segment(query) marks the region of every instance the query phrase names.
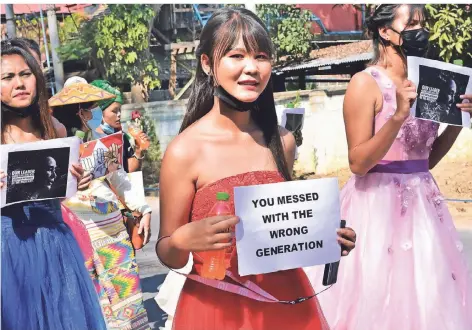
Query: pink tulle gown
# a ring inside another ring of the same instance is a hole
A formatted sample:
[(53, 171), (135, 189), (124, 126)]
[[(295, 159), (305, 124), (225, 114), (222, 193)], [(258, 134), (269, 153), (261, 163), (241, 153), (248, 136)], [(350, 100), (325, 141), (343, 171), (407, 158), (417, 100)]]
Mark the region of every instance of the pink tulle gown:
[[(344, 187), (341, 196), (342, 217), (357, 232), (357, 244), (351, 255), (341, 260), (337, 283), (330, 289), (318, 296), (323, 311), (331, 328), (338, 330), (472, 330), (472, 283), (463, 249), (445, 201), (428, 169), (428, 159), (433, 143), (437, 137), (439, 127), (437, 123), (410, 118), (404, 124), (391, 148), (382, 161), (365, 176), (353, 176)], [(370, 67), (365, 71), (375, 79), (383, 94), (383, 109), (375, 118), (376, 133), (395, 111), (396, 105), (395, 86), (382, 68)], [(317, 292), (322, 290), (322, 267), (305, 269)]]

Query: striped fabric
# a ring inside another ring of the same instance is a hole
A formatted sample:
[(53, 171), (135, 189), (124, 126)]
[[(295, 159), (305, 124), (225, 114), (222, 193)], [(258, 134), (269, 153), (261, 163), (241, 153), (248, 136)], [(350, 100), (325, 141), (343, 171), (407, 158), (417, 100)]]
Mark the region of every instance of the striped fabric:
[[(118, 199), (104, 181), (96, 178), (91, 184), (89, 189), (85, 191), (79, 191), (76, 196), (63, 203), (78, 217), (88, 232), (93, 250), (93, 256), (86, 260), (86, 264), (99, 295), (100, 303), (107, 322), (108, 329), (117, 330), (135, 330), (150, 329), (146, 311), (144, 307), (135, 253), (126, 230), (118, 203)], [(121, 180), (127, 180), (126, 173), (111, 173), (108, 178), (118, 192), (122, 194), (128, 206), (145, 213), (150, 211), (144, 200), (136, 200), (132, 194), (125, 194), (122, 190), (126, 185)]]

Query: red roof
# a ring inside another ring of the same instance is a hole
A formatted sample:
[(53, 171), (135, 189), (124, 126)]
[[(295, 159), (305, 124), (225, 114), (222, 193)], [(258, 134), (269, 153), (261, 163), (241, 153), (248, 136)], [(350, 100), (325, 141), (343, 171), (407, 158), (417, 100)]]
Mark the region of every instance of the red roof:
[[(41, 7), (43, 11), (46, 11), (48, 4), (13, 4), (13, 10), (16, 16), (17, 15), (36, 13), (39, 13)], [(78, 12), (82, 12), (84, 8), (93, 5), (91, 4), (56, 4), (56, 13), (63, 14), (61, 13), (68, 14), (70, 9), (70, 13)], [(5, 6), (3, 3), (1, 6), (1, 12), (4, 16), (5, 12)]]

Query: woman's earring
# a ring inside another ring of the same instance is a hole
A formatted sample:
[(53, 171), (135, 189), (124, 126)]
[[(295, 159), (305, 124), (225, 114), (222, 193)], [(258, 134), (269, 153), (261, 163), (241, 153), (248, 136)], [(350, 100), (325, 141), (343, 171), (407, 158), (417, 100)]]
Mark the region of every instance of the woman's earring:
[(212, 82), (212, 77), (210, 73), (207, 73), (208, 84), (209, 83), (211, 86)]

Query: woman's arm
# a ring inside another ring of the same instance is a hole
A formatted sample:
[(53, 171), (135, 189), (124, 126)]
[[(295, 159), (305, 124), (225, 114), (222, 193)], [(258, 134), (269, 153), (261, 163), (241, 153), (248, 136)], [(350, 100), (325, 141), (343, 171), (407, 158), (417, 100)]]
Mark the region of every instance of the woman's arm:
[(295, 159), (296, 149), (296, 143), (294, 135), (288, 130), (285, 128), (281, 126), (279, 126), (279, 132), (281, 137), (282, 143), (284, 150), (284, 154), (289, 172), (290, 173), (294, 172), (293, 171), (293, 167)]
[(128, 172), (130, 173), (138, 171), (140, 171), (142, 167), (142, 162), (144, 158), (144, 151), (140, 151), (142, 150), (136, 148), (131, 156), (127, 159), (128, 165)]
[(123, 143), (125, 151), (124, 157), (125, 156), (124, 162), (125, 160), (127, 163), (127, 169), (129, 173), (140, 171), (142, 166), (142, 161), (144, 157), (144, 152), (140, 152), (142, 151), (137, 147), (137, 145), (133, 148), (131, 145), (130, 141), (127, 139), (131, 138), (126, 134), (128, 133), (124, 133), (123, 138), (124, 139)]
[(156, 247), (156, 252), (161, 261), (170, 267), (179, 269), (185, 266), (188, 260), (190, 251), (183, 251), (176, 247), (175, 237), (171, 235), (179, 228), (189, 222), (191, 207), (195, 193), (195, 175), (191, 165), (194, 161), (192, 149), (184, 146), (184, 141), (178, 136), (168, 147), (163, 158), (160, 175), (160, 224), (159, 237), (171, 236), (166, 239), (162, 239)]
[(349, 84), (345, 97), (343, 110), (349, 153), (349, 162), (351, 170), (354, 174), (363, 176), (385, 156), (395, 140), (402, 125), (409, 114), (410, 101), (416, 97), (415, 87), (408, 81), (403, 88), (397, 88), (397, 109), (395, 113), (382, 127), (378, 132), (374, 134), (374, 121), (376, 110), (380, 110), (382, 106), (383, 98), (380, 90), (374, 79), (366, 73), (362, 72), (355, 75)]
[(122, 168), (112, 172), (107, 175), (107, 178), (114, 189), (119, 196), (126, 204), (132, 211), (137, 211), (142, 214), (151, 213), (151, 209), (148, 204), (133, 191), (132, 183), (126, 172)]
[(433, 169), (448, 152), (454, 144), (462, 129), (462, 127), (452, 126), (447, 126), (440, 136), (437, 138), (432, 146), (432, 149), (429, 158), (429, 168)]
[(52, 122), (57, 135), (57, 138), (63, 138), (67, 137), (67, 132), (65, 126), (61, 123), (53, 116), (51, 116)]
[(183, 268), (187, 263), (190, 252), (218, 250), (231, 246), (232, 233), (227, 230), (237, 224), (239, 220), (234, 216), (218, 216), (190, 222), (190, 216), (191, 208), (195, 194), (195, 184), (198, 177), (196, 165), (199, 154), (199, 148), (189, 137), (186, 142), (180, 135), (172, 142), (167, 149), (162, 163), (160, 181), (160, 230), (159, 235), (161, 239), (156, 244), (156, 253), (162, 262), (172, 268)]
[[(437, 138), (432, 147), (429, 159), (429, 167), (430, 169), (434, 168), (447, 153), (455, 142), (461, 131), (463, 127), (451, 126), (447, 126), (441, 135)], [(472, 114), (472, 97), (471, 93), (466, 95), (462, 95), (459, 97), (463, 100), (461, 104), (457, 104), (457, 106), (461, 111), (468, 112)]]
[[(139, 142), (135, 140), (135, 145), (133, 153), (132, 153), (128, 159), (128, 171), (131, 172), (139, 171), (141, 169), (142, 165), (142, 161), (145, 155), (145, 153), (147, 149), (142, 149), (138, 143)], [(150, 141), (148, 136), (144, 133), (142, 131), (139, 136), (140, 139), (144, 139), (145, 140)]]

